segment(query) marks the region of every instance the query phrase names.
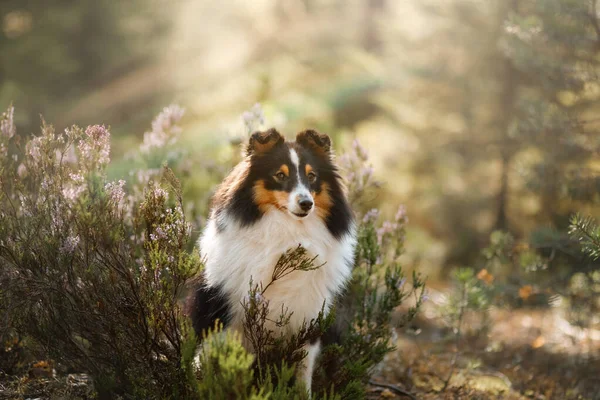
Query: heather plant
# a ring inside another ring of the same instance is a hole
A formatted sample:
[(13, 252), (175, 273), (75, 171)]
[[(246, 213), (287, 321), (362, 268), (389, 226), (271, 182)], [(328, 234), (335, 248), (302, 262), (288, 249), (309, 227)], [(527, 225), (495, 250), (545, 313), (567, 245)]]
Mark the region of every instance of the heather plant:
[[(154, 121), (137, 155), (139, 169), (133, 171), (133, 182), (107, 180), (106, 170), (110, 160), (110, 130), (104, 126), (72, 127), (57, 133), (51, 125), (42, 123), (41, 135), (25, 140), (15, 132), (12, 106), (2, 117), (0, 128), (0, 265), (0, 305), (2, 352), (19, 359), (23, 347), (35, 359), (50, 358), (61, 371), (86, 372), (92, 377), (99, 398), (186, 398), (307, 399), (307, 390), (296, 380), (298, 365), (306, 355), (305, 344), (323, 337), (323, 353), (313, 379), (313, 399), (364, 399), (367, 384), (378, 363), (392, 350), (395, 327), (390, 320), (397, 307), (410, 297), (412, 303), (398, 325), (411, 320), (424, 300), (424, 282), (414, 273), (412, 285), (408, 285), (398, 259), (402, 253), (407, 216), (402, 207), (392, 221), (382, 221), (377, 210), (358, 215), (358, 240), (353, 276), (345, 294), (329, 314), (322, 313), (293, 333), (287, 326), (290, 314), (283, 308), (277, 320), (269, 320), (269, 305), (262, 294), (270, 288), (249, 283), (249, 291), (244, 306), (246, 317), (242, 336), (216, 329), (204, 337), (201, 346), (179, 304), (187, 282), (203, 268), (197, 250), (192, 248), (192, 224), (186, 219), (184, 190), (174, 171), (162, 163), (179, 168), (171, 159), (183, 110), (170, 105)], [(321, 267), (300, 246), (284, 254), (273, 271), (273, 281), (293, 271), (308, 271)], [(359, 204), (367, 186), (373, 184), (371, 175), (347, 173), (351, 198)], [(353, 171), (369, 171), (365, 150), (356, 142), (346, 160)], [(264, 124), (264, 114), (257, 105), (244, 119), (247, 127), (253, 119)], [(4, 373), (14, 373), (17, 361), (0, 367)]]
[[(395, 329), (404, 326), (413, 319), (426, 297), (424, 282), (415, 271), (412, 276), (412, 283), (408, 284), (407, 279), (399, 262), (399, 258), (403, 251), (405, 225), (408, 221), (403, 207), (400, 208), (393, 221), (379, 221), (379, 211), (375, 209), (369, 211), (359, 220), (358, 237), (355, 266), (351, 282), (338, 306), (335, 326), (339, 333), (338, 341), (324, 347), (322, 361), (323, 375), (320, 383), (324, 389), (331, 387), (344, 399), (364, 399), (366, 386), (374, 369), (394, 347), (392, 340), (395, 335)], [(410, 298), (412, 302), (405, 313), (398, 318), (396, 323), (392, 325), (391, 318), (396, 308)]]
[[(44, 354), (72, 370), (90, 372), (100, 396), (111, 397), (118, 394), (149, 398), (156, 397), (185, 396), (190, 390), (180, 366), (182, 350), (188, 329), (176, 299), (181, 287), (200, 267), (198, 255), (185, 251), (191, 230), (182, 211), (182, 197), (177, 183), (167, 172), (164, 184), (154, 181), (147, 185), (142, 196), (126, 200), (124, 182), (107, 182), (105, 168), (109, 161), (109, 130), (102, 126), (72, 127), (59, 134), (44, 122), (41, 135), (34, 137), (21, 147), (15, 136), (2, 135), (3, 145), (15, 151), (1, 158), (1, 176), (0, 251), (2, 288), (0, 302), (8, 311), (12, 331), (35, 342)], [(169, 201), (169, 191), (176, 197)]]
[(348, 187), (348, 200), (355, 210), (364, 208), (367, 203), (372, 199), (373, 190), (380, 187), (380, 183), (375, 178), (373, 174), (374, 170), (372, 166), (369, 162), (369, 156), (367, 151), (356, 138), (352, 143), (352, 147), (338, 158), (338, 162), (345, 176)]

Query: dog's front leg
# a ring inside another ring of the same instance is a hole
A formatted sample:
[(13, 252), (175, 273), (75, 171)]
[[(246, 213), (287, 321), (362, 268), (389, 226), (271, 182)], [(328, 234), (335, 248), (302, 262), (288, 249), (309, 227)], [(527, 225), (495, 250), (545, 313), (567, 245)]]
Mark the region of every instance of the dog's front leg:
[(304, 349), (307, 353), (306, 357), (302, 361), (298, 366), (297, 376), (304, 384), (310, 396), (311, 393), (312, 379), (316, 363), (316, 360), (319, 354), (320, 350), (320, 342), (319, 340), (313, 343), (305, 345)]

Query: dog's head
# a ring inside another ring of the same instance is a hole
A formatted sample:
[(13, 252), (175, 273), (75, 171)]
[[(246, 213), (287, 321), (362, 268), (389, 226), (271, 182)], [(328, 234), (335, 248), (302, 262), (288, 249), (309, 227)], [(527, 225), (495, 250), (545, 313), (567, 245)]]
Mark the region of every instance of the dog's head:
[(301, 220), (314, 213), (324, 219), (328, 216), (333, 203), (332, 190), (339, 188), (338, 175), (333, 161), (330, 137), (312, 130), (303, 131), (297, 135), (294, 142), (288, 142), (274, 129), (261, 132), (256, 132), (252, 135), (246, 148), (246, 154), (249, 160), (249, 172), (248, 177), (252, 184), (254, 202), (262, 212), (275, 208), (290, 215), (293, 219)]

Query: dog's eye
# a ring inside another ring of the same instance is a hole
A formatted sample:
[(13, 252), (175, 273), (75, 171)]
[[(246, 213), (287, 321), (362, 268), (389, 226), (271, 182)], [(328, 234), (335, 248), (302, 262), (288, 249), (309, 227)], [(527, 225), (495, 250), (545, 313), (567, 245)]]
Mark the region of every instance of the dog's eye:
[(288, 177), (282, 172), (278, 172), (275, 176), (275, 178), (279, 181), (283, 181)]
[(317, 178), (316, 174), (312, 172), (309, 172), (307, 176), (308, 178), (309, 183), (311, 183), (311, 184), (315, 182)]

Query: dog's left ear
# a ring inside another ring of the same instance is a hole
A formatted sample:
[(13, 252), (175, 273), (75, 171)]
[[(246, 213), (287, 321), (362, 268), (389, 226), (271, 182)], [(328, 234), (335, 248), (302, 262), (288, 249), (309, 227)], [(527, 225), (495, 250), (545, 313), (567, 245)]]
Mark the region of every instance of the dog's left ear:
[(276, 146), (284, 144), (285, 139), (276, 129), (272, 128), (266, 131), (258, 131), (253, 133), (250, 138), (248, 144), (246, 148), (246, 153), (248, 156), (257, 155), (263, 154), (268, 152)]
[(325, 156), (330, 156), (332, 151), (331, 146), (331, 140), (328, 135), (319, 133), (319, 132), (312, 130), (305, 130), (305, 131), (298, 133), (296, 137), (296, 142), (301, 145), (309, 148), (316, 152)]

